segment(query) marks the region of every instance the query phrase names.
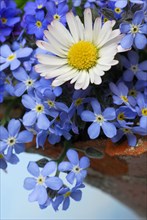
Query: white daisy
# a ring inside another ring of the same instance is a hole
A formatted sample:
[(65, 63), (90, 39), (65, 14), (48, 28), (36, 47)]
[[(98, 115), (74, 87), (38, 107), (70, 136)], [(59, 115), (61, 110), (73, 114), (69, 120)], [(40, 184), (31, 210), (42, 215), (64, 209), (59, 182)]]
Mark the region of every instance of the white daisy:
[(66, 17), (69, 30), (64, 27), (59, 21), (53, 21), (44, 32), (47, 41), (37, 41), (37, 46), (51, 53), (51, 55), (47, 54), (37, 54), (37, 57), (40, 64), (37, 64), (35, 67), (36, 72), (41, 73), (39, 74), (47, 79), (54, 78), (52, 85), (54, 86), (58, 86), (70, 80), (70, 83), (75, 83), (75, 89), (86, 89), (91, 82), (97, 85), (102, 82), (101, 76), (102, 76), (106, 73), (103, 71), (108, 71), (111, 67), (119, 62), (114, 59), (115, 56), (118, 51), (118, 44), (121, 38), (119, 29), (113, 30), (112, 29), (115, 23), (114, 21), (108, 21), (103, 24), (100, 17), (96, 18), (96, 19), (93, 25), (92, 20), (92, 15), (90, 9), (86, 9), (84, 12), (84, 26), (83, 24), (78, 16), (74, 16), (72, 12), (67, 13)]

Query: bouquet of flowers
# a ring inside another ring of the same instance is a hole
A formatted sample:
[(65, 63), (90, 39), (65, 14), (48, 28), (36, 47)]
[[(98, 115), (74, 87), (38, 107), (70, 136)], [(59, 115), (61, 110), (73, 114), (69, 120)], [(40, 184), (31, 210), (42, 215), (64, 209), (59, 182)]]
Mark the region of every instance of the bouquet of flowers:
[(81, 158), (73, 144), (78, 140), (82, 140), (102, 138), (108, 138), (115, 143), (127, 138), (129, 147), (137, 147), (137, 137), (147, 135), (147, 62), (146, 58), (147, 34), (147, 5), (146, 0), (87, 0), (83, 1), (77, 0), (43, 0), (27, 1), (1, 0), (0, 15), (0, 91), (1, 113), (0, 140), (0, 168), (6, 170), (9, 163), (16, 165), (19, 161), (19, 154), (25, 151), (26, 144), (33, 141), (37, 148), (44, 148), (47, 142), (55, 146), (54, 150), (56, 151), (56, 144), (60, 142), (63, 147), (63, 153), (57, 160), (47, 159), (36, 161), (30, 161), (27, 168), (30, 175), (24, 181), (24, 188), (31, 191), (28, 198), (30, 202), (37, 201), (41, 209), (51, 205), (56, 212), (61, 204), (65, 211), (69, 206), (71, 198), (77, 201), (81, 201), (83, 182), (87, 174), (87, 169), (90, 165), (91, 151), (87, 151)]

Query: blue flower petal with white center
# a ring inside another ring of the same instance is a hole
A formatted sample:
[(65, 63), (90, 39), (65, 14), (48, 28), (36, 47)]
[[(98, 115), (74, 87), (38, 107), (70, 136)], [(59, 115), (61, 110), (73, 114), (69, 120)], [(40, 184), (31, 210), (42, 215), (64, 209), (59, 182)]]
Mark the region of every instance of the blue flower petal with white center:
[(63, 203), (63, 207), (62, 208), (63, 210), (67, 210), (68, 209), (70, 204), (70, 200), (69, 197), (66, 197)]
[(128, 52), (128, 55), (129, 61), (132, 63), (130, 64), (137, 65), (139, 61), (139, 57), (138, 53), (132, 50)]
[(9, 135), (7, 129), (2, 126), (0, 126), (0, 139), (7, 139)]
[(109, 83), (110, 90), (117, 96), (120, 95), (120, 91), (119, 90), (115, 84), (111, 82), (112, 83)]
[(94, 122), (89, 126), (88, 130), (88, 134), (90, 138), (90, 139), (94, 139), (98, 137), (100, 133), (100, 127), (99, 123), (95, 122)]
[(35, 124), (37, 117), (37, 113), (33, 111), (30, 111), (26, 113), (25, 114), (23, 117), (23, 122), (24, 126), (31, 126)]
[(128, 95), (128, 87), (122, 82), (121, 81), (118, 85), (118, 88), (121, 93), (121, 95), (126, 96)]
[(89, 167), (90, 165), (90, 161), (88, 157), (84, 156), (80, 159), (80, 160), (79, 164), (80, 168), (85, 169)]
[(130, 70), (125, 70), (123, 74), (123, 79), (127, 82), (128, 82), (132, 81), (134, 77), (134, 73)]
[(118, 142), (123, 136), (124, 134), (122, 130), (117, 130), (117, 134), (111, 139), (114, 143)]
[(102, 127), (104, 133), (107, 137), (111, 138), (115, 136), (117, 132), (116, 127), (114, 126), (115, 125), (109, 122), (103, 122)]
[(39, 114), (38, 118), (37, 123), (38, 128), (41, 129), (45, 130), (49, 128), (50, 124), (49, 120), (48, 119), (45, 114)]
[(91, 122), (95, 120), (95, 116), (94, 113), (88, 110), (86, 110), (82, 112), (81, 115), (82, 120), (87, 122)]
[(137, 33), (135, 37), (135, 45), (138, 49), (142, 49), (146, 47), (145, 46), (147, 45), (147, 37), (146, 39), (145, 35), (138, 33)]
[(37, 166), (36, 162), (29, 162), (29, 163), (27, 167), (28, 172), (34, 176), (37, 177), (39, 176), (40, 172), (38, 165)]
[(25, 145), (22, 143), (16, 143), (14, 147), (16, 153), (19, 154), (25, 151)]
[(71, 149), (67, 151), (67, 157), (72, 164), (75, 165), (79, 164), (79, 158), (78, 153), (74, 150)]
[(9, 135), (13, 137), (18, 134), (20, 130), (21, 124), (19, 120), (12, 119), (9, 121), (8, 128)]
[(24, 69), (25, 68), (19, 67), (18, 69), (13, 71), (12, 73), (15, 78), (20, 81), (25, 81), (28, 77), (28, 75)]
[(6, 58), (11, 54), (12, 54), (12, 52), (9, 46), (5, 44), (6, 45), (3, 45), (0, 47), (1, 55)]
[(15, 95), (19, 97), (23, 95), (22, 94), (25, 92), (26, 88), (26, 85), (23, 83), (20, 83), (16, 84), (16, 85), (14, 89), (15, 91), (14, 90)]
[(26, 108), (31, 109), (35, 108), (36, 104), (35, 101), (32, 99), (33, 98), (28, 95), (23, 95), (22, 99), (22, 103)]
[(2, 141), (0, 141), (0, 152), (4, 151), (7, 147), (8, 145), (6, 142)]
[(67, 171), (73, 170), (72, 169), (73, 167), (71, 163), (67, 161), (64, 161), (60, 163), (58, 167), (58, 170), (62, 172)]
[(44, 167), (41, 172), (42, 176), (48, 176), (56, 172), (57, 168), (57, 164), (53, 161), (49, 162), (44, 166)]
[(109, 107), (105, 109), (103, 113), (103, 117), (107, 120), (114, 120), (116, 117), (116, 113), (114, 108), (110, 107)]
[(77, 190), (73, 192), (71, 192), (71, 195), (70, 195), (72, 199), (74, 199), (76, 201), (80, 201), (82, 197), (82, 193), (81, 190)]
[(18, 134), (17, 141), (19, 143), (27, 143), (32, 141), (33, 137), (33, 133), (30, 132), (25, 130), (26, 131), (22, 131)]
[(130, 24), (126, 23), (122, 23), (120, 26), (120, 29), (122, 33), (128, 33), (130, 29)]
[(138, 11), (136, 11), (133, 18), (132, 23), (136, 25), (137, 25), (141, 24), (143, 19), (144, 19), (144, 14), (142, 10)]
[(137, 139), (135, 135), (131, 133), (127, 133), (129, 134), (126, 134), (128, 141), (129, 146), (133, 146), (132, 147), (136, 146), (137, 142)]
[(10, 70), (12, 70), (12, 71), (16, 69), (20, 66), (20, 61), (18, 59), (14, 59), (10, 64)]
[(99, 102), (95, 99), (96, 100), (92, 100), (91, 103), (91, 105), (94, 111), (94, 113), (99, 114), (101, 114), (101, 107)]
[(63, 184), (62, 180), (58, 177), (50, 177), (46, 179), (45, 183), (50, 189), (55, 190), (59, 190)]
[(67, 181), (71, 184), (73, 184), (75, 177), (75, 173), (74, 172), (70, 172), (66, 177)]
[(147, 116), (142, 116), (140, 119), (140, 127), (141, 127), (147, 130)]
[(33, 49), (32, 48), (24, 47), (26, 48), (21, 48), (15, 51), (15, 52), (17, 56), (17, 58), (22, 58), (27, 57), (32, 53)]
[(39, 204), (39, 205), (43, 205), (47, 200), (48, 197), (47, 192), (45, 187), (41, 185), (37, 186), (38, 188), (38, 196), (37, 200)]
[(7, 68), (7, 67), (11, 64), (7, 62), (1, 65), (0, 66), (0, 71), (2, 71)]
[(146, 23), (142, 25), (141, 24), (140, 31), (141, 33), (146, 34), (147, 34), (147, 23)]
[(34, 189), (36, 184), (36, 179), (32, 177), (29, 177), (24, 180), (24, 185), (23, 185), (25, 189), (30, 190)]
[(120, 43), (122, 47), (126, 49), (132, 47), (133, 43), (133, 38), (132, 34), (128, 34), (124, 36)]
[(147, 60), (144, 61), (139, 64), (139, 69), (147, 71)]

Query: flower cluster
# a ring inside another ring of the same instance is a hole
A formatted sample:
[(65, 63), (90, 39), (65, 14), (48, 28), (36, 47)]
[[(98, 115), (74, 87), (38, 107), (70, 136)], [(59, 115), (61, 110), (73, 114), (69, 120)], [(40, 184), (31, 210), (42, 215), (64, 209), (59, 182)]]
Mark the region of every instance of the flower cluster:
[[(70, 198), (80, 202), (82, 194), (83, 182), (86, 176), (89, 165), (89, 159), (84, 155), (80, 160), (76, 149), (72, 149), (76, 140), (108, 138), (115, 143), (127, 137), (129, 147), (137, 147), (137, 137), (147, 135), (147, 62), (146, 57), (147, 35), (147, 4), (145, 0), (118, 0), (111, 0), (107, 1), (101, 0), (74, 1), (64, 0), (36, 0), (32, 2), (26, 0), (19, 3), (19, 8), (14, 0), (1, 0), (0, 7), (0, 49), (0, 102), (2, 106), (0, 113), (1, 120), (0, 133), (0, 169), (6, 170), (8, 163), (15, 164), (19, 162), (18, 154), (25, 151), (25, 145), (29, 142), (35, 142), (36, 147), (45, 149), (51, 145), (59, 143), (63, 146), (63, 155), (56, 161), (48, 161), (42, 164), (32, 161), (28, 164), (28, 171), (33, 177), (26, 178), (24, 182), (25, 189), (33, 191), (29, 195), (29, 202), (37, 201), (40, 208), (46, 208), (50, 204), (56, 211), (62, 203), (62, 209), (66, 210), (70, 203)], [(70, 161), (64, 161), (65, 157)], [(64, 179), (61, 175), (66, 175)]]

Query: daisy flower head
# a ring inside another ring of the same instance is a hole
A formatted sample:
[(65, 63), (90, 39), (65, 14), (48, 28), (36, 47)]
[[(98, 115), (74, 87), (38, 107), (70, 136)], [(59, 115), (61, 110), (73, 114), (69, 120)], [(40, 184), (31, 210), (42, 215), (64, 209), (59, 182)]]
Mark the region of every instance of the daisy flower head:
[(35, 67), (36, 72), (41, 73), (39, 74), (47, 79), (55, 78), (54, 79), (51, 86), (58, 86), (63, 84), (69, 80), (71, 84), (75, 82), (74, 88), (77, 90), (81, 89), (85, 90), (89, 85), (91, 83), (98, 85), (102, 82), (101, 76), (102, 76), (106, 73), (103, 71), (108, 71), (111, 67), (119, 62), (114, 59), (115, 56), (118, 51), (118, 44), (121, 38), (119, 29), (113, 30), (112, 29), (115, 23), (114, 21), (108, 21), (103, 24), (99, 16), (95, 21), (93, 25), (92, 20), (92, 15), (91, 11), (88, 7), (84, 12), (84, 25), (78, 16), (74, 16), (72, 12), (67, 13), (66, 18), (69, 30), (65, 27), (58, 21), (53, 21), (44, 32), (47, 41), (37, 41), (37, 46), (51, 53), (47, 54), (37, 54), (37, 58), (39, 62)]

